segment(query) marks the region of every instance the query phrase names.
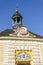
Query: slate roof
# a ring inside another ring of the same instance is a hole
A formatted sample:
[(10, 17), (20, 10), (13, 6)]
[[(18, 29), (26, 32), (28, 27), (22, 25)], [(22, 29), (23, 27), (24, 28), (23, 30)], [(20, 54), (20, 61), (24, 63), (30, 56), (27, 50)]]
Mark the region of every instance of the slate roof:
[(7, 29), (5, 30), (1, 32), (0, 31), (0, 36), (9, 36), (10, 33), (13, 33), (13, 30), (11, 29)]

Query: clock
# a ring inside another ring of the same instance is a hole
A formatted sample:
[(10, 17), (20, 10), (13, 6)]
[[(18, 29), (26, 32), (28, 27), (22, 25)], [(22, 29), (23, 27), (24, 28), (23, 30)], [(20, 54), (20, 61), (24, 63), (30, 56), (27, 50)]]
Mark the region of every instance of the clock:
[(20, 34), (22, 35), (26, 35), (27, 33), (27, 28), (25, 27), (21, 27), (20, 30)]

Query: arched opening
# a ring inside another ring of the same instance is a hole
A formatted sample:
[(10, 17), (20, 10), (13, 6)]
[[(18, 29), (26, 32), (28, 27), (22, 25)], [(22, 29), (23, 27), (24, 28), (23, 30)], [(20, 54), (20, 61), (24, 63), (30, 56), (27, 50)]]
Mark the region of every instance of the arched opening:
[[(22, 52), (17, 51), (18, 55), (17, 53), (16, 60), (16, 65), (32, 65), (31, 55), (26, 52), (22, 51)], [(30, 52), (32, 51), (27, 51)], [(19, 52), (19, 53), (18, 54), (18, 52)]]

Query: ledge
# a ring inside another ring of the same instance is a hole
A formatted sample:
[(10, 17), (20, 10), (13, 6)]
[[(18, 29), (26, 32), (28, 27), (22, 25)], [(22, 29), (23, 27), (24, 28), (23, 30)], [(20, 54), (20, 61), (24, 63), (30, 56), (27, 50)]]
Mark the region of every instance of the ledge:
[(43, 42), (43, 38), (30, 38), (18, 37), (12, 37), (6, 36), (4, 37), (3, 35), (1, 38), (0, 36), (0, 40), (20, 40), (31, 41), (38, 41)]

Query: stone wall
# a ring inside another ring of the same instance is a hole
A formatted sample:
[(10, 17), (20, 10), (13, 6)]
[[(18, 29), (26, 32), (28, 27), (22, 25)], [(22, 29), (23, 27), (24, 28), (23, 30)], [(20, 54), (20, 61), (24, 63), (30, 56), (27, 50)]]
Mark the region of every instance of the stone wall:
[(43, 44), (40, 44), (41, 48), (41, 52), (42, 60), (41, 58), (42, 61), (42, 65), (43, 63)]
[(16, 40), (0, 40), (0, 65), (15, 65), (15, 50), (32, 50), (32, 65), (43, 65), (42, 62), (43, 64), (43, 44), (40, 43), (43, 43), (43, 42), (35, 41), (30, 40), (32, 41), (29, 40), (18, 40), (14, 39)]

